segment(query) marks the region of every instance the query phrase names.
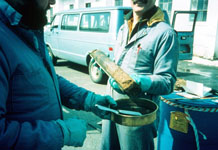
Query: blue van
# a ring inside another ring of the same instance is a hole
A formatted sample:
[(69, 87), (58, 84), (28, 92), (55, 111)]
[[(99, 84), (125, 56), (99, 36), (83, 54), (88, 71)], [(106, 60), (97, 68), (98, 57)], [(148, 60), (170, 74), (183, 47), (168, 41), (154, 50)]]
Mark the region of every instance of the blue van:
[[(63, 59), (77, 63), (88, 67), (91, 80), (96, 83), (101, 83), (106, 81), (107, 76), (94, 61), (89, 55), (90, 52), (96, 49), (103, 51), (109, 57), (113, 60), (113, 52), (115, 45), (117, 35), (120, 27), (124, 22), (124, 17), (131, 9), (131, 7), (116, 6), (118, 7), (89, 8), (73, 10), (64, 11), (56, 14), (53, 20), (50, 25), (46, 28), (45, 33), (45, 41), (47, 46), (54, 65), (56, 64), (58, 59)], [(171, 24), (166, 11), (164, 11), (165, 15), (165, 21), (172, 25), (177, 32), (180, 46), (179, 47), (180, 55), (179, 59), (182, 60), (188, 59), (192, 59), (193, 51), (193, 44), (195, 24), (197, 15), (197, 11), (175, 11), (172, 22)]]
[(53, 20), (50, 25), (46, 27), (45, 34), (45, 41), (47, 46), (54, 65), (56, 64), (58, 59), (63, 59), (71, 61), (88, 67), (90, 76), (93, 82), (98, 83), (104, 82), (107, 78), (106, 74), (100, 69), (98, 65), (94, 63), (89, 55), (90, 52), (96, 49), (98, 49), (104, 52), (111, 58), (113, 58), (113, 52), (118, 31), (120, 27), (124, 22), (124, 15), (128, 13), (131, 9), (131, 7), (125, 7), (120, 6), (116, 7), (92, 8), (72, 10), (64, 11), (56, 14)]

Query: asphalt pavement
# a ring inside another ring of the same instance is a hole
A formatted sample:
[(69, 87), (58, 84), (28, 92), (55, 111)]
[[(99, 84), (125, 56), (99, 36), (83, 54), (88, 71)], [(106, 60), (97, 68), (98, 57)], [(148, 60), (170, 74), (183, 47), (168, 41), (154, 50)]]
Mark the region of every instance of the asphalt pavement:
[[(210, 87), (216, 90), (218, 90), (218, 61), (213, 61), (207, 60), (197, 57), (193, 57), (193, 60), (179, 61), (178, 68), (178, 73), (177, 75), (179, 79), (189, 80), (202, 83), (206, 86)], [(101, 137), (101, 127), (100, 123), (101, 119), (95, 116), (91, 113), (89, 113), (81, 111), (75, 111), (64, 108), (65, 115), (64, 116), (65, 118), (72, 117), (71, 113), (72, 114), (73, 114), (77, 117), (88, 121), (88, 126), (87, 137), (84, 143), (83, 147), (77, 147), (79, 148), (65, 146), (62, 150), (98, 150), (100, 149)]]
[(197, 82), (202, 83), (206, 86), (211, 88), (215, 90), (218, 90), (218, 60), (214, 61), (212, 61), (204, 59), (197, 57), (193, 57), (193, 60), (179, 61), (177, 72), (177, 77), (180, 79), (188, 80)]

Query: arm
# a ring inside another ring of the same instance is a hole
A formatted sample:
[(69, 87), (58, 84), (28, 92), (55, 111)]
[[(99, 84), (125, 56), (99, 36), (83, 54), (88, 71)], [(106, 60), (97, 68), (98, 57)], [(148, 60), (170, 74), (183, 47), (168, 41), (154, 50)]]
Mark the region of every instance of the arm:
[(3, 52), (0, 47), (0, 149), (31, 150), (38, 149), (42, 150), (49, 149), (60, 149), (63, 145), (63, 137), (62, 132), (59, 126), (55, 123), (51, 121), (47, 121), (37, 120), (22, 122), (15, 120), (8, 119), (9, 114), (7, 114), (8, 110), (6, 110), (10, 108), (10, 102), (7, 101), (9, 93), (9, 88), (11, 72), (10, 71), (9, 66)]
[(70, 109), (84, 110), (84, 103), (85, 99), (88, 95), (89, 94), (93, 93), (83, 88), (79, 87), (76, 85), (70, 82), (64, 78), (60, 76), (57, 75), (58, 80), (59, 84), (60, 93), (62, 101), (63, 102), (61, 103), (67, 107), (72, 108)]
[(155, 55), (154, 68), (153, 75), (148, 75), (152, 81), (151, 86), (147, 91), (148, 93), (161, 95), (162, 94), (168, 94), (173, 91), (174, 85), (176, 81), (176, 75), (178, 60), (178, 53), (179, 55), (178, 46), (178, 41), (176, 33), (172, 30), (170, 30), (161, 35), (160, 39), (158, 42), (157, 50), (154, 55)]
[(97, 115), (98, 116), (104, 119), (109, 119), (110, 117), (110, 113), (106, 111), (99, 110), (95, 105), (95, 104), (99, 104), (107, 106), (110, 105), (115, 106), (117, 105), (115, 101), (109, 96), (102, 96), (98, 94), (96, 94), (83, 88), (79, 87), (63, 78), (63, 77), (58, 76), (58, 78), (60, 90), (62, 101), (63, 104), (68, 107), (74, 109), (80, 110), (91, 111)]

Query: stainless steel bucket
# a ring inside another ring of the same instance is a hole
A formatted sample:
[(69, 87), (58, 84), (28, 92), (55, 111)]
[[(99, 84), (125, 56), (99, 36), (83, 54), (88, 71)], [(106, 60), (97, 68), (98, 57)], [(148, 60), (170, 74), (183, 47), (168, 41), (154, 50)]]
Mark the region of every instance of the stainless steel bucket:
[(134, 111), (139, 112), (143, 115), (139, 116), (134, 116), (130, 115), (120, 114), (111, 113), (111, 120), (121, 125), (128, 126), (141, 126), (145, 125), (150, 124), (156, 120), (156, 113), (158, 109), (158, 108), (157, 104), (150, 100), (142, 98), (138, 98), (140, 99), (129, 100), (131, 99), (121, 99), (116, 101), (118, 105), (117, 108), (118, 109)]

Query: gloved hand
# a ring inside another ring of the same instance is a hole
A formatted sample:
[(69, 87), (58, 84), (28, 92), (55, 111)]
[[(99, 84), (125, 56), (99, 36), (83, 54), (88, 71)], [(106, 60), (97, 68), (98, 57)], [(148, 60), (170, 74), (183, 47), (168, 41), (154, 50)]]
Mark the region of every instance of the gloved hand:
[(103, 96), (90, 92), (85, 100), (84, 105), (84, 110), (87, 111), (91, 111), (98, 116), (103, 119), (110, 119), (110, 112), (101, 110), (96, 107), (95, 104), (97, 104), (105, 106), (109, 107), (108, 106), (110, 105), (112, 107), (116, 107), (117, 105), (117, 103), (109, 96)]
[(110, 77), (109, 80), (109, 84), (110, 82), (111, 87), (113, 87), (113, 89), (117, 92), (121, 94), (125, 94), (120, 88), (118, 84), (114, 79)]
[(64, 145), (70, 146), (81, 147), (83, 144), (86, 137), (86, 133), (87, 127), (86, 122), (83, 120), (78, 119), (74, 118), (72, 118), (65, 120), (61, 120), (59, 119), (54, 122), (56, 123), (60, 126), (63, 133), (64, 139)]
[(92, 65), (92, 66), (97, 67), (101, 72), (102, 70), (102, 69), (93, 58), (92, 58), (90, 62)]
[[(146, 92), (151, 86), (152, 81), (151, 80), (148, 76), (144, 75), (131, 74), (130, 77), (140, 86), (141, 90), (142, 93)], [(112, 86), (114, 90), (121, 94), (125, 94), (119, 87), (119, 86), (116, 81), (112, 78), (109, 78), (109, 82), (111, 86)], [(125, 93), (130, 96), (131, 96), (131, 93)]]
[(145, 75), (143, 75), (131, 74), (130, 77), (140, 86), (141, 90), (143, 93), (147, 91), (151, 86), (152, 82), (150, 78), (151, 77), (149, 77)]
[(90, 63), (94, 64), (92, 65), (98, 67), (98, 65), (94, 59), (92, 58), (90, 62)]

